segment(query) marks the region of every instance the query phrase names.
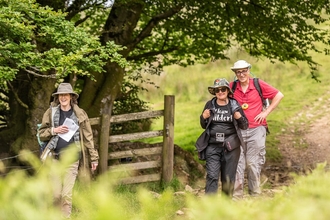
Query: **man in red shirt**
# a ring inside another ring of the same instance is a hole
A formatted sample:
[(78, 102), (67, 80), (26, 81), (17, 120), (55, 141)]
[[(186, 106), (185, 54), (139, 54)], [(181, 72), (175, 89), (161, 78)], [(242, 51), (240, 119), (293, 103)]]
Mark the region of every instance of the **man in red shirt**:
[[(284, 96), (280, 91), (263, 81), (259, 79), (259, 83), (264, 99), (268, 99), (271, 100), (271, 104), (265, 110), (263, 107), (263, 103), (250, 75), (251, 64), (250, 64), (244, 60), (238, 60), (231, 69), (235, 73), (238, 80), (234, 94), (234, 98), (240, 103), (249, 122), (249, 128), (246, 130), (241, 130), (246, 147), (242, 147), (239, 162), (237, 169), (234, 193), (233, 198), (243, 198), (244, 174), (246, 167), (247, 171), (248, 185), (249, 194), (252, 196), (257, 196), (261, 193), (260, 184), (260, 177), (261, 169), (265, 161), (265, 156), (266, 152), (265, 148), (267, 124), (266, 118), (277, 106)], [(233, 82), (231, 82), (230, 86), (232, 89)]]

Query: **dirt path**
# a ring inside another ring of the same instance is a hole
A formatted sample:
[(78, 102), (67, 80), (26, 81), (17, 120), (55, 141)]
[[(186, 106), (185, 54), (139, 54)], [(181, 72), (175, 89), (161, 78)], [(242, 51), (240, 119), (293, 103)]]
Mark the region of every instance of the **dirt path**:
[[(321, 98), (316, 102), (315, 102), (313, 107), (306, 108), (305, 112), (301, 113), (300, 117), (303, 117), (303, 113), (310, 122), (309, 126), (307, 123), (300, 123), (295, 125), (295, 128), (291, 129), (296, 132), (289, 131), (288, 139), (284, 139), (281, 143), (281, 147), (280, 148), (283, 153), (285, 163), (288, 163), (294, 166), (308, 166), (313, 167), (317, 163), (321, 163), (326, 161), (330, 161), (330, 145), (329, 147), (330, 139), (330, 120), (329, 116), (330, 110), (326, 104), (330, 102), (330, 98), (325, 99)], [(294, 143), (290, 142), (290, 138)], [(314, 111), (314, 114), (309, 113)], [(302, 137), (299, 139), (298, 137)]]
[[(290, 172), (304, 173), (315, 168), (318, 163), (328, 162), (327, 167), (330, 167), (330, 120), (329, 116), (330, 110), (328, 106), (330, 102), (330, 94), (329, 92), (309, 106), (303, 109), (298, 116), (289, 122), (290, 126), (283, 133), (280, 143), (279, 149), (284, 157), (280, 164), (266, 164), (264, 171), (264, 181), (270, 183), (275, 188), (292, 183), (292, 179), (289, 174)], [(308, 123), (301, 122), (303, 117)]]

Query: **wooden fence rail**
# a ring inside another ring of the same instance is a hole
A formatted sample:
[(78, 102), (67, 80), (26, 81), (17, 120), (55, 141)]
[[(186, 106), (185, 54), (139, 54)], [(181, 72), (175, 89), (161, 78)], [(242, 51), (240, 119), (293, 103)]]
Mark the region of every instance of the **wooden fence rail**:
[[(102, 173), (109, 169), (114, 170), (128, 170), (128, 172), (133, 171), (161, 167), (161, 174), (152, 174), (129, 177), (124, 178), (122, 182), (127, 184), (154, 181), (170, 182), (173, 178), (174, 152), (174, 119), (175, 97), (171, 95), (166, 95), (164, 98), (164, 110), (148, 111), (136, 113), (117, 115), (109, 117), (105, 115), (97, 118), (91, 118), (90, 121), (91, 125), (100, 125), (101, 130), (99, 152), (100, 150), (100, 172)], [(150, 131), (126, 134), (105, 136), (103, 132), (109, 132), (109, 128), (104, 126), (110, 123), (117, 123), (143, 119), (160, 117), (163, 116), (163, 130)], [(113, 152), (109, 153), (109, 144), (114, 143), (141, 139), (153, 137), (157, 137), (158, 136), (163, 136), (163, 143), (162, 147), (156, 147)], [(112, 160), (124, 158), (128, 158), (142, 156), (148, 156), (151, 155), (160, 155), (161, 160), (133, 163), (108, 166), (108, 160)]]

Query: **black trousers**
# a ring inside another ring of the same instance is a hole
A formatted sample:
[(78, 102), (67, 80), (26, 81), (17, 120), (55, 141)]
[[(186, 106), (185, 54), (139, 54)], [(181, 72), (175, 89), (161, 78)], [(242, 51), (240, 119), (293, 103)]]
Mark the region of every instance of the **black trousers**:
[(229, 152), (222, 146), (222, 142), (218, 144), (211, 144), (207, 147), (206, 152), (206, 173), (207, 171), (206, 181), (205, 194), (213, 194), (218, 192), (220, 173), (221, 175), (221, 184), (222, 192), (227, 195), (231, 197), (233, 194), (234, 185), (235, 183), (236, 171), (240, 155), (240, 148), (237, 148)]

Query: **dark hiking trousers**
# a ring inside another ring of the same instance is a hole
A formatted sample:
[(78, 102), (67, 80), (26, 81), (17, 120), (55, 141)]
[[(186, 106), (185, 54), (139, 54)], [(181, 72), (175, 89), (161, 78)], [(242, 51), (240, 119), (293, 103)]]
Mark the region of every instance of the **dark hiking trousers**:
[(221, 173), (221, 182), (222, 192), (228, 196), (232, 196), (233, 192), (236, 174), (236, 171), (240, 155), (240, 148), (237, 148), (231, 151), (226, 151), (224, 147), (222, 147), (222, 143), (218, 144), (210, 144), (206, 149), (206, 173), (207, 171), (205, 194), (213, 194), (218, 192), (218, 184), (220, 175)]

